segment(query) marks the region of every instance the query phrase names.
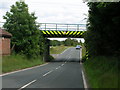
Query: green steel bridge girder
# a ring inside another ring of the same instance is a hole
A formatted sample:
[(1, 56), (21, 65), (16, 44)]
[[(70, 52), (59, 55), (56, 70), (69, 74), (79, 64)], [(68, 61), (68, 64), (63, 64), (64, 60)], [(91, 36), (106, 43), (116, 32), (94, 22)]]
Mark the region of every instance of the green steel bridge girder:
[(62, 31), (58, 30), (60, 31), (56, 30), (52, 31), (54, 30), (41, 30), (45, 38), (46, 37), (52, 38), (56, 37), (54, 38), (61, 37), (65, 37), (78, 38), (84, 38), (84, 35), (86, 31)]

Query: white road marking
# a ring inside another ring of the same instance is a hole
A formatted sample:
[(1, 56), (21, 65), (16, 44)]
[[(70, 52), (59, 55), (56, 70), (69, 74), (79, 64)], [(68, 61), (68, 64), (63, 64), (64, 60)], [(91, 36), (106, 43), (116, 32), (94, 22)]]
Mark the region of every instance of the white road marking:
[(43, 75), (43, 77), (51, 73), (52, 72), (54, 71), (52, 70)]
[(19, 89), (17, 90), (21, 90), (25, 88), (31, 84), (37, 81), (38, 80), (34, 80), (29, 83), (23, 86)]
[[(81, 71), (82, 73), (83, 82), (85, 90), (88, 90), (88, 88), (87, 84), (83, 70)], [(82, 67), (81, 59), (82, 61), (82, 49), (80, 49), (80, 63)]]
[(61, 68), (61, 66), (60, 66), (55, 69), (57, 69)]
[(61, 66), (57, 67), (60, 68), (61, 68)]
[(87, 87), (86, 78), (85, 80), (84, 72), (82, 70), (82, 74), (83, 80), (84, 88), (87, 88), (85, 90), (87, 90), (88, 87)]
[(67, 63), (67, 62), (68, 61), (64, 62)]
[(0, 75), (0, 77), (3, 76), (15, 73), (24, 71), (36, 68), (47, 65), (48, 63), (44, 64), (41, 65), (37, 66), (36, 66), (29, 68), (24, 69), (11, 72), (3, 74)]
[(56, 69), (58, 69), (57, 67)]
[(60, 65), (63, 66), (64, 66), (64, 64)]

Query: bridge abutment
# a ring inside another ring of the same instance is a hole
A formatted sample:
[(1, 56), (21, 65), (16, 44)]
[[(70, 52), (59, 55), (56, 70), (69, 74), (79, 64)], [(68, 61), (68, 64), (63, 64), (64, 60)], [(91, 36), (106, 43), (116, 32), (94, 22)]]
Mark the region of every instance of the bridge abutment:
[(50, 41), (51, 40), (47, 39), (45, 41), (44, 54), (43, 59), (45, 62), (49, 62), (51, 60), (49, 59), (50, 53)]

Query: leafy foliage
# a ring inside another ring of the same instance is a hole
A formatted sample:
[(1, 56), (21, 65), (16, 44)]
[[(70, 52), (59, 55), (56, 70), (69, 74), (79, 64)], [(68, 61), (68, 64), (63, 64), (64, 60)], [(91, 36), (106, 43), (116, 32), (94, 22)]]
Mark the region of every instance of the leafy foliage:
[(80, 44), (76, 39), (72, 39), (68, 38), (64, 41), (52, 40), (50, 41), (50, 45), (53, 46), (58, 46), (62, 45), (69, 46), (75, 46), (83, 43), (80, 41)]
[(51, 40), (50, 43), (51, 46), (59, 46), (63, 43), (57, 40)]
[(87, 29), (88, 30), (85, 36), (85, 40), (86, 46), (88, 51), (91, 56), (102, 55), (110, 56), (113, 55), (119, 56), (120, 54), (120, 46), (119, 48), (120, 44), (120, 38), (119, 40), (120, 36), (119, 37), (120, 30), (120, 26), (119, 28), (120, 22), (120, 12), (119, 14), (120, 6), (120, 2), (113, 2), (115, 3), (111, 2), (107, 3), (103, 2), (99, 3), (98, 2), (96, 3), (88, 3), (89, 9), (89, 15)]
[(35, 18), (35, 13), (33, 13), (29, 14), (28, 8), (27, 4), (26, 4), (22, 1), (18, 2), (16, 2), (14, 6), (13, 4), (11, 7), (11, 9), (9, 13), (8, 11), (4, 17), (5, 20), (6, 18), (6, 23), (4, 25), (4, 29), (5, 27), (7, 31), (11, 33), (12, 33), (13, 36), (11, 42), (12, 40), (12, 46), (16, 45), (15, 46), (14, 49), (16, 53), (24, 54), (28, 57), (30, 58), (31, 57), (36, 57), (40, 55), (43, 51), (43, 43), (39, 43), (45, 40), (42, 39), (44, 39), (41, 32), (39, 31), (39, 27), (40, 26), (36, 25), (36, 21), (34, 21), (38, 18), (36, 16)]
[(79, 44), (79, 43), (76, 39), (72, 39), (68, 38), (69, 39), (66, 39), (64, 43), (66, 47), (67, 46), (75, 46)]

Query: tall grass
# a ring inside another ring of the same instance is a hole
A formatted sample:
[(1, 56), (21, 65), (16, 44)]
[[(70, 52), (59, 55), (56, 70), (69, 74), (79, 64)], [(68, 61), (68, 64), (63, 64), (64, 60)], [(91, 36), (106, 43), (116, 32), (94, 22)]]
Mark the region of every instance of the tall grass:
[(25, 56), (21, 55), (16, 55), (14, 54), (10, 56), (3, 56), (2, 61), (2, 72), (4, 73), (13, 71), (22, 69), (34, 66), (39, 65), (45, 63), (42, 59), (42, 57), (40, 57), (33, 59), (27, 59)]
[(120, 61), (119, 61), (117, 57), (110, 57), (100, 56), (96, 56), (98, 57), (90, 58), (84, 63), (85, 70), (87, 74), (88, 80), (91, 88), (118, 88), (120, 85), (118, 84), (120, 84), (119, 80), (120, 82), (119, 77), (119, 70), (118, 66)]
[(84, 42), (82, 45), (82, 57), (85, 57), (86, 53), (86, 49), (84, 45)]
[(54, 46), (50, 48), (50, 54), (60, 54), (61, 53), (66, 49), (72, 46), (66, 46), (60, 45), (62, 46)]

